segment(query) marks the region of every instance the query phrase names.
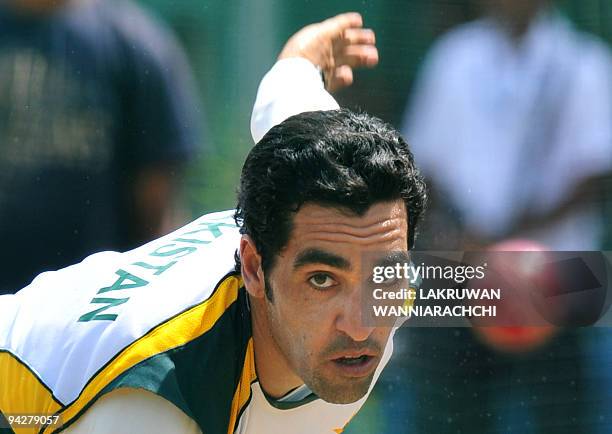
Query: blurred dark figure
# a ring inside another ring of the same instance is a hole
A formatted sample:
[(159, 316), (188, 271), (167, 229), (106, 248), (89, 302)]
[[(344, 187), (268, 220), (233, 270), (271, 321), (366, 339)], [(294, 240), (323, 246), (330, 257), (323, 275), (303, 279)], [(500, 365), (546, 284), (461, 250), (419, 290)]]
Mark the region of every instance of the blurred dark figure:
[(485, 18), (456, 28), (440, 39), (429, 54), (415, 89), (415, 96), (407, 113), (403, 130), (413, 148), (418, 164), (432, 181), (435, 197), (432, 211), (428, 219), (429, 229), (420, 240), (422, 247), (446, 249), (485, 245), (507, 238), (528, 238), (542, 243), (556, 250), (594, 250), (600, 247), (603, 225), (599, 210), (603, 183), (612, 168), (612, 66), (609, 49), (594, 37), (578, 32), (547, 0), (479, 0), (486, 14)]
[(59, 268), (79, 261), (92, 252), (108, 249), (124, 250), (156, 236), (164, 230), (180, 169), (198, 142), (196, 124), (199, 116), (190, 73), (185, 57), (168, 30), (153, 20), (132, 2), (120, 0), (9, 0), (0, 4), (0, 262), (0, 294), (14, 292), (26, 285), (40, 272)]
[[(404, 132), (420, 168), (430, 180), (434, 200), (418, 242), (421, 249), (485, 249), (499, 240), (518, 237), (537, 241), (552, 250), (598, 250), (604, 224), (600, 210), (604, 182), (612, 168), (612, 64), (608, 47), (593, 37), (578, 32), (547, 0), (480, 0), (485, 17), (452, 30), (437, 42), (427, 58), (405, 119)], [(387, 416), (404, 432), (419, 433), (605, 433), (612, 432), (612, 370), (612, 335), (607, 328), (561, 329), (542, 340), (507, 351), (491, 340), (484, 343), (472, 329), (434, 328), (404, 328), (398, 332), (401, 365), (385, 374), (392, 380), (380, 382), (401, 391), (402, 402), (395, 401), (396, 414)]]

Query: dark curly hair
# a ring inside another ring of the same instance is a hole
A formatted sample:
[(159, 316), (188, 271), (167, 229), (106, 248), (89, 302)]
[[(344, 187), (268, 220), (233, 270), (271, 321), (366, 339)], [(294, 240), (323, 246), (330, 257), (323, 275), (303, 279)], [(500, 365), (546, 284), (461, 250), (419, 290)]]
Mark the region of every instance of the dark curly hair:
[[(235, 219), (243, 234), (248, 234), (253, 240), (262, 260), (264, 274), (273, 267), (276, 256), (288, 242), (292, 227), (293, 216), (305, 202), (347, 209), (361, 216), (376, 202), (401, 199), (405, 202), (408, 219), (408, 247), (413, 248), (417, 226), (426, 204), (426, 186), (414, 163), (413, 156), (406, 142), (394, 128), (379, 119), (364, 113), (358, 113), (345, 109), (338, 110), (306, 112), (291, 117), (271, 129), (248, 154), (242, 170)], [(240, 273), (240, 258), (236, 253), (236, 271)]]

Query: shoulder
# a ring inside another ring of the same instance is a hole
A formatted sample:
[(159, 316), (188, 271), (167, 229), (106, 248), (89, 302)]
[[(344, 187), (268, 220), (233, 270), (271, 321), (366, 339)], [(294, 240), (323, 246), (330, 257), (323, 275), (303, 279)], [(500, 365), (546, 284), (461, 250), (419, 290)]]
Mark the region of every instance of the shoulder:
[[(496, 38), (496, 30), (491, 22), (487, 20), (480, 20), (464, 24), (452, 29), (437, 39), (430, 48), (426, 55), (419, 72), (414, 95), (411, 102), (412, 109), (406, 115), (410, 117), (419, 116), (432, 110), (439, 110), (438, 102), (447, 100), (451, 95), (460, 94), (466, 90), (465, 83), (471, 81), (474, 74), (486, 69), (488, 54)], [(420, 118), (421, 122), (429, 120)], [(414, 128), (421, 128), (415, 124)]]
[[(592, 72), (596, 74), (604, 73), (609, 80), (610, 77), (610, 69), (612, 65), (612, 55), (609, 47), (605, 42), (594, 35), (584, 32), (574, 31), (572, 47), (573, 51), (571, 59), (575, 65), (586, 72)], [(567, 59), (570, 60), (570, 55)]]
[[(571, 21), (558, 12), (554, 12), (549, 22), (550, 32), (550, 39), (554, 42), (557, 70), (571, 75), (573, 83), (579, 85), (574, 89), (579, 93), (584, 92), (585, 88), (594, 90), (599, 87), (610, 88), (610, 82), (612, 75), (612, 54), (608, 45), (602, 40), (593, 34), (581, 31), (575, 28)], [(607, 92), (603, 91), (599, 96), (608, 96)]]
[(85, 414), (72, 425), (67, 428), (64, 432), (68, 434), (106, 434), (114, 432), (127, 432), (137, 434), (175, 433), (180, 434), (201, 434), (200, 430), (195, 422), (170, 402), (150, 392), (140, 389), (132, 389), (122, 388), (104, 395), (87, 410)]
[[(34, 280), (31, 285), (13, 296), (4, 296), (0, 303), (0, 313), (6, 314), (0, 320), (0, 348), (10, 352), (25, 363), (63, 404), (72, 402), (100, 369), (113, 361), (130, 360), (129, 364), (113, 363), (125, 369), (173, 344), (180, 345), (198, 335), (205, 324), (196, 319), (205, 312), (221, 312), (235, 300), (241, 283), (239, 276), (233, 274), (234, 258), (240, 235), (230, 212), (206, 215), (167, 236), (125, 253), (106, 252), (91, 256), (81, 263), (59, 271), (45, 273)], [(104, 373), (105, 382), (113, 380), (113, 375)]]
[(162, 64), (178, 53), (182, 52), (173, 31), (153, 14), (131, 0), (90, 0), (94, 3), (87, 10), (97, 25), (103, 27), (112, 34), (115, 43), (132, 56), (139, 60), (145, 60)]

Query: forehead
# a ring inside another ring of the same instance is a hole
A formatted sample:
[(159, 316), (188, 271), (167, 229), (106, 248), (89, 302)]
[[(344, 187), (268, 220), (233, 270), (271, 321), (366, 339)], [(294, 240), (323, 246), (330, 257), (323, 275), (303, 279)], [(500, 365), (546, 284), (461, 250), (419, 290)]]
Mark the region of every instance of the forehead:
[(378, 251), (403, 250), (407, 249), (408, 224), (405, 206), (402, 200), (382, 202), (373, 205), (363, 215), (359, 216), (347, 210), (314, 204), (306, 204), (295, 214), (290, 238), (285, 250), (287, 252), (316, 248), (322, 248), (329, 251), (345, 250), (345, 253), (358, 254), (365, 251)]

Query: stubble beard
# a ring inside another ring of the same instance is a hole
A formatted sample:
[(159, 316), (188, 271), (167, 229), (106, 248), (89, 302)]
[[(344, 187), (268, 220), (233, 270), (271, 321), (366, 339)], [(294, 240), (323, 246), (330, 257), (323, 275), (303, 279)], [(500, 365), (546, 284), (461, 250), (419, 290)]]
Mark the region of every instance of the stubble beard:
[[(324, 373), (327, 363), (331, 367), (334, 362), (329, 359), (312, 354), (308, 354), (304, 349), (304, 337), (300, 335), (288, 335), (280, 332), (283, 327), (276, 313), (274, 302), (266, 298), (265, 304), (271, 328), (269, 332), (277, 347), (286, 359), (290, 367), (311, 391), (324, 401), (335, 404), (349, 404), (357, 401), (366, 395), (373, 380), (374, 372), (363, 378), (349, 378), (337, 376), (336, 381), (326, 378)], [(311, 362), (315, 359), (321, 359), (323, 366), (318, 366)], [(297, 353), (291, 350), (298, 347)], [(323, 353), (331, 352), (331, 348)]]

